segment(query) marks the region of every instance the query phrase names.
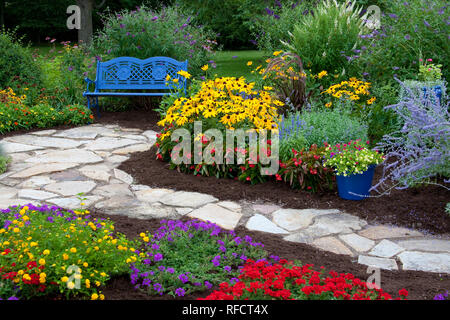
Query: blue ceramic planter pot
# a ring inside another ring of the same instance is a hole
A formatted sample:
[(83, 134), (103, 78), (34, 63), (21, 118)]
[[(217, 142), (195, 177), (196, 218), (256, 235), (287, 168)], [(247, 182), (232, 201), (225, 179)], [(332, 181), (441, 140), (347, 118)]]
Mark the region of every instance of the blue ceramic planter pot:
[(371, 188), (374, 174), (374, 170), (377, 165), (370, 165), (364, 173), (347, 176), (346, 177), (337, 175), (336, 180), (338, 189), (338, 193), (341, 198), (349, 200), (362, 200), (366, 197), (370, 195), (369, 189)]
[(424, 97), (426, 100), (428, 95), (427, 91), (429, 90), (433, 90), (434, 92), (434, 93), (439, 100), (439, 103), (441, 103), (442, 91), (442, 87), (439, 85), (437, 85), (430, 88), (426, 87), (423, 87), (422, 89), (424, 93)]

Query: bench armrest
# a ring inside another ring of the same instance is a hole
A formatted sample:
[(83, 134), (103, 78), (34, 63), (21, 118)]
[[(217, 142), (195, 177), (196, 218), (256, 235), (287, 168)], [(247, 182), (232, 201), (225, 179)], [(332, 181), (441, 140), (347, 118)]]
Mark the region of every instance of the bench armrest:
[(87, 85), (87, 87), (86, 92), (90, 92), (89, 90), (89, 86), (91, 83), (95, 84), (96, 82), (86, 77), (84, 80), (86, 81)]

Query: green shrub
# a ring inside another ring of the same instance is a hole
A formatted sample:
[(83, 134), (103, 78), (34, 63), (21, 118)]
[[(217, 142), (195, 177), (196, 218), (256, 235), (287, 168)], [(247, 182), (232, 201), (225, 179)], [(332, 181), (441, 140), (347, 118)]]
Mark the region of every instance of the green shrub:
[(218, 41), (228, 49), (239, 49), (252, 47), (252, 38), (251, 29), (255, 20), (255, 16), (259, 16), (266, 4), (268, 0), (225, 0), (221, 1), (213, 0), (176, 0), (176, 3), (189, 10), (195, 12), (194, 21), (205, 25), (216, 33)]
[(292, 33), (295, 25), (299, 23), (309, 12), (314, 6), (313, 2), (319, 2), (317, 1), (311, 0), (309, 1), (303, 1), (299, 3), (298, 1), (287, 1), (280, 6), (274, 5), (270, 8), (266, 8), (263, 14), (257, 17), (252, 27), (252, 32), (257, 40), (258, 48), (261, 50), (265, 50), (272, 52), (283, 47), (281, 41), (287, 42), (290, 41), (289, 33)]
[(94, 38), (92, 49), (99, 59), (106, 60), (117, 57), (126, 56), (144, 59), (156, 56), (167, 56), (180, 61), (189, 60), (189, 72), (194, 74), (201, 72), (200, 67), (210, 60), (215, 42), (213, 35), (202, 27), (192, 24), (190, 16), (176, 7), (170, 7), (164, 8), (159, 11), (152, 11), (143, 5), (139, 10), (135, 11), (124, 10), (116, 14), (111, 13), (104, 16), (105, 26)]
[(434, 63), (443, 64), (442, 72), (445, 79), (449, 79), (449, 63), (448, 52), (450, 51), (448, 35), (448, 21), (449, 11), (448, 2), (444, 0), (429, 1), (417, 0), (406, 1), (400, 0), (383, 0), (387, 11), (381, 16), (381, 29), (360, 35), (363, 41), (360, 47), (361, 51), (356, 55), (360, 57), (355, 59), (351, 68), (355, 68), (353, 72), (359, 74), (366, 73), (366, 77), (373, 82), (385, 82), (393, 79), (394, 74), (400, 79), (418, 79), (419, 71), (418, 59), (432, 59)]
[(288, 153), (292, 148), (289, 147), (289, 143), (296, 147), (297, 152), (301, 147), (308, 148), (314, 145), (321, 146), (326, 142), (329, 144), (335, 144), (357, 139), (367, 140), (368, 136), (368, 129), (366, 124), (361, 120), (355, 117), (350, 116), (349, 112), (340, 108), (330, 110), (322, 108), (314, 108), (310, 111), (305, 111), (301, 113), (292, 113), (284, 118), (280, 127), (280, 159), (285, 160), (293, 155)]
[(60, 54), (51, 59), (40, 57), (44, 73), (43, 78), (43, 82), (45, 90), (45, 96), (38, 102), (44, 102), (50, 104), (55, 108), (59, 110), (69, 105), (80, 104), (85, 104), (86, 100), (82, 94), (86, 89), (85, 77), (95, 77), (95, 58), (89, 56), (85, 48), (75, 44), (70, 46), (70, 41), (62, 42), (63, 46)]
[(356, 7), (354, 3), (350, 5), (347, 3), (338, 4), (335, 0), (326, 0), (319, 5), (314, 11), (314, 15), (308, 15), (302, 18), (299, 23), (295, 25), (292, 34), (290, 43), (284, 42), (284, 46), (289, 50), (299, 55), (307, 69), (311, 69), (313, 73), (317, 73), (323, 70), (330, 72), (341, 72), (348, 69), (349, 61), (347, 58), (358, 45), (360, 42), (359, 34), (364, 30), (363, 21), (359, 16), (361, 12), (362, 8)]
[(39, 66), (33, 59), (33, 57), (29, 49), (23, 46), (20, 38), (17, 38), (14, 31), (5, 31), (3, 28), (0, 32), (0, 88), (14, 87), (17, 76), (22, 78), (26, 83), (35, 83), (39, 85), (41, 81), (41, 72)]

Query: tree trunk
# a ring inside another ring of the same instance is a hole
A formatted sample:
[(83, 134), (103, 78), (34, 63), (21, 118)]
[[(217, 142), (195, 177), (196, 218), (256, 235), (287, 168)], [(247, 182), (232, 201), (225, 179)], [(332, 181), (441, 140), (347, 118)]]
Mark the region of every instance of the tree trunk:
[(0, 0), (0, 27), (3, 28), (5, 24), (4, 17), (5, 6), (5, 2), (4, 0)]
[(92, 13), (93, 9), (93, 5), (95, 0), (76, 0), (77, 4), (80, 8), (81, 14), (81, 27), (78, 31), (78, 41), (84, 44), (90, 44), (92, 40), (93, 32)]

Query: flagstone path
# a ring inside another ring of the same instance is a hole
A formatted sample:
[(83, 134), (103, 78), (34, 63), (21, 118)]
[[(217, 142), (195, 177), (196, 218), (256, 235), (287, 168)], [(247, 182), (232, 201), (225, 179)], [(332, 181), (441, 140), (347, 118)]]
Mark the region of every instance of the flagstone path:
[[(185, 216), (211, 221), (227, 229), (233, 229), (243, 224), (247, 229), (281, 235), (285, 241), (304, 243), (326, 251), (350, 256), (358, 263), (390, 270), (416, 270), (441, 273), (450, 273), (450, 239), (446, 237), (434, 237), (425, 235), (415, 230), (384, 225), (370, 225), (362, 219), (338, 210), (296, 209), (282, 208), (273, 204), (261, 203), (221, 201), (211, 195), (160, 188), (152, 188), (134, 183), (132, 176), (116, 168), (127, 159), (131, 153), (149, 150), (156, 140), (156, 131), (122, 128), (115, 125), (92, 125), (65, 130), (46, 130), (5, 138), (0, 143), (12, 159), (8, 171), (0, 176), (0, 208), (31, 203), (55, 205), (70, 209), (84, 208), (93, 208), (111, 215), (125, 215), (137, 219), (166, 218), (176, 219)], [(83, 193), (83, 201), (79, 198), (78, 193)]]

